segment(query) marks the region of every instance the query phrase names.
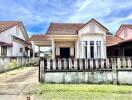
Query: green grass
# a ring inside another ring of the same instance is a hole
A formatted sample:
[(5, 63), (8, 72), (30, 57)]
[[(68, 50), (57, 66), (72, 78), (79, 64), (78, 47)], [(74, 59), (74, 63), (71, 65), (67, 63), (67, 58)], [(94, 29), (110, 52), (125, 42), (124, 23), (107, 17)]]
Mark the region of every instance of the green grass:
[(41, 93), (43, 94), (34, 95), (40, 100), (132, 100), (132, 86), (122, 85), (117, 86), (115, 85), (94, 85), (90, 84), (92, 85), (84, 84), (41, 84), (38, 86), (39, 88), (42, 92)]

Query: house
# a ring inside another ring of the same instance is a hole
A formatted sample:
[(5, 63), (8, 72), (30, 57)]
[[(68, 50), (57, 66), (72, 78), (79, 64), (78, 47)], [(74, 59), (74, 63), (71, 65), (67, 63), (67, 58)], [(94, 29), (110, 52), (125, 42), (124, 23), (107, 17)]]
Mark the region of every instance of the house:
[(0, 21), (0, 56), (14, 57), (19, 56), (23, 57), (24, 56), (30, 56), (30, 47), (31, 43), (28, 41), (29, 39), (28, 35), (26, 31), (22, 22), (18, 21)]
[(86, 23), (51, 23), (46, 34), (44, 35), (33, 35), (30, 39), (30, 40), (34, 46), (35, 45), (39, 47), (52, 47), (52, 59), (57, 58), (106, 58), (107, 56), (106, 49), (107, 43), (106, 45), (106, 40), (107, 36), (111, 36), (111, 34), (109, 31), (109, 30), (96, 20), (94, 19), (92, 19)]
[(107, 41), (108, 39), (109, 45), (107, 47), (107, 51), (108, 57), (121, 57), (132, 56), (132, 25), (130, 24), (122, 24), (119, 28), (114, 36), (112, 36), (108, 37)]

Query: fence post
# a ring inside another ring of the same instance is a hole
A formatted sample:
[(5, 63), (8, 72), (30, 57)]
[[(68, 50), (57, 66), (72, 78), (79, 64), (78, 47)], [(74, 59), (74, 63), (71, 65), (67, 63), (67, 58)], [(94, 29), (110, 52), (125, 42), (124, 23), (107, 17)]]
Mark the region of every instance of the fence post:
[(104, 69), (104, 59), (102, 57), (101, 62), (101, 68)]
[(69, 69), (72, 69), (72, 61), (73, 60), (69, 59)]
[(110, 67), (110, 63), (108, 57), (106, 60), (106, 69), (109, 69)]
[(93, 59), (90, 59), (90, 69), (93, 69), (94, 65), (93, 67)]
[(55, 70), (57, 66), (56, 65), (56, 59), (52, 59), (53, 67), (54, 71)]
[(50, 59), (47, 59), (47, 69), (50, 70), (51, 69), (50, 64)]
[(117, 65), (117, 59), (115, 58), (113, 58), (111, 59), (112, 63), (112, 74), (113, 80), (113, 84), (116, 85), (118, 84), (118, 78)]
[(131, 59), (129, 57), (127, 60), (128, 68), (131, 68), (132, 64), (131, 63)]
[(98, 59), (95, 59), (95, 69), (99, 69), (99, 63)]
[(44, 80), (44, 60), (40, 60), (39, 63), (39, 82), (43, 82)]

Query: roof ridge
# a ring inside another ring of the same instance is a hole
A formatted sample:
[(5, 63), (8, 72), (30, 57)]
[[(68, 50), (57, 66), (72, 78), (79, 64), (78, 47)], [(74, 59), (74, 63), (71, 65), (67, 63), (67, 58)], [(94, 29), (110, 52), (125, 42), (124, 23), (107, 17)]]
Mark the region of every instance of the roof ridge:
[[(17, 25), (23, 22), (16, 22), (16, 23), (8, 25), (9, 26), (3, 26), (4, 29), (2, 30), (0, 30), (0, 33), (8, 29), (12, 28), (12, 27)], [(9, 24), (8, 20), (7, 22), (8, 23), (4, 22), (5, 24)], [(13, 23), (13, 22), (12, 21), (12, 23)], [(1, 25), (0, 24), (0, 26), (1, 26)], [(1, 29), (2, 29), (2, 28), (1, 27)]]
[(62, 22), (53, 22), (50, 24), (86, 24), (84, 23), (76, 23), (66, 22), (60, 23)]
[(132, 24), (120, 24), (123, 25), (132, 25)]

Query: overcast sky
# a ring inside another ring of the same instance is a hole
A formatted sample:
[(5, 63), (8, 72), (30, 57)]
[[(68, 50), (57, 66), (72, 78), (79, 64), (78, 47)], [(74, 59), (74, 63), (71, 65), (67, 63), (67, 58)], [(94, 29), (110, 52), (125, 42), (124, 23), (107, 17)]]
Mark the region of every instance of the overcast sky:
[(52, 22), (76, 22), (84, 23), (88, 22), (91, 18), (95, 18), (97, 20), (105, 26), (113, 33), (115, 33), (118, 28), (121, 25), (119, 24), (130, 23), (128, 24), (132, 23), (132, 0), (0, 0), (0, 20), (4, 21), (7, 20), (18, 20), (23, 22), (29, 35), (34, 34), (43, 34), (47, 31), (48, 25)]

